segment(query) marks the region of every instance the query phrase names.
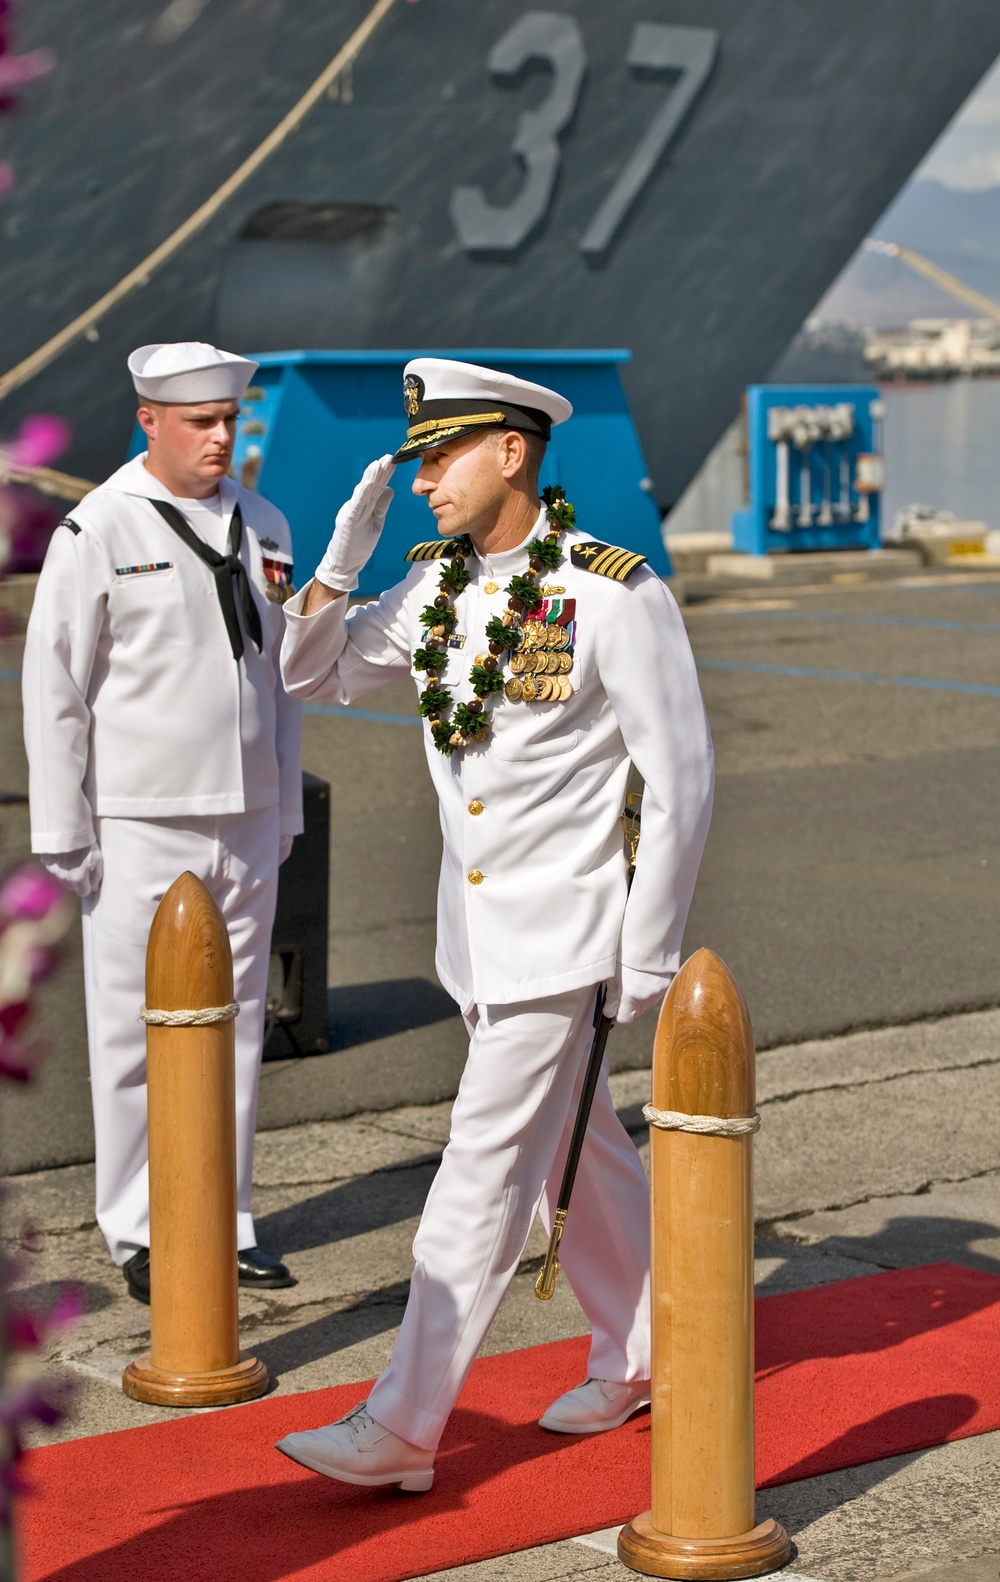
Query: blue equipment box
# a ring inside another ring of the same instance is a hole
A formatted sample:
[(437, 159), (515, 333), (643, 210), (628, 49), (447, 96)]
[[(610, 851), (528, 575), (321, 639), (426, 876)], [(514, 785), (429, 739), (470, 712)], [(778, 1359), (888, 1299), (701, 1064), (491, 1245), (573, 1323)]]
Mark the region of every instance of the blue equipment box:
[[(435, 355), (486, 365), (555, 388), (574, 404), (574, 417), (553, 430), (539, 484), (560, 484), (577, 509), (577, 524), (586, 534), (643, 553), (656, 573), (669, 576), (672, 570), (661, 532), (661, 518), (617, 367), (631, 356), (621, 350), (484, 350), (446, 351), (298, 351), (260, 354), (260, 369), (242, 402), (232, 472), (246, 486), (259, 489), (288, 517), (293, 533), (297, 585), (310, 577), (328, 545), (336, 514), (371, 459), (396, 450), (405, 437), (406, 419), (402, 398), (402, 368), (414, 356)], [(406, 575), (405, 554), (414, 543), (436, 537), (436, 522), (425, 501), (410, 493), (418, 463), (401, 464), (392, 480), (395, 496), (377, 550), (361, 575), (360, 592), (373, 597)], [(129, 455), (145, 449), (144, 435), (137, 428)]]
[(733, 550), (755, 555), (811, 550), (874, 549), (881, 543), (881, 495), (884, 484), (882, 437), (884, 406), (877, 387), (862, 385), (796, 386), (753, 385), (747, 389), (746, 404), (749, 506), (732, 514)]

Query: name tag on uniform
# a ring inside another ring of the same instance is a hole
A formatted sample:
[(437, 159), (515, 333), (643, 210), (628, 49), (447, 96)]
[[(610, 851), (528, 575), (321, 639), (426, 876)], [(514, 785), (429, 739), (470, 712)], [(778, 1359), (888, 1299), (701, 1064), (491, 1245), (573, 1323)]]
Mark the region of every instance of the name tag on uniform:
[(115, 575), (121, 577), (130, 577), (173, 569), (173, 562), (162, 562), (158, 563), (145, 563), (115, 568)]

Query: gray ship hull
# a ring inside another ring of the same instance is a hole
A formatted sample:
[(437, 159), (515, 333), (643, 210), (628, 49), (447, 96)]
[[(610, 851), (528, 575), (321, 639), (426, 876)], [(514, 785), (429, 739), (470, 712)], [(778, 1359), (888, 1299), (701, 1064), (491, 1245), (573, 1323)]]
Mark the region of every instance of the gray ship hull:
[[(1000, 9), (990, 0), (554, 0), (538, 12), (517, 0), (400, 0), (363, 52), (337, 100), (326, 99), (202, 235), (102, 323), (99, 340), (80, 343), (7, 403), (4, 426), (39, 408), (68, 415), (76, 435), (65, 469), (99, 479), (122, 459), (132, 420), (124, 360), (131, 346), (158, 339), (207, 338), (238, 349), (420, 346), (631, 347), (626, 384), (660, 506), (672, 504), (734, 414), (742, 387), (765, 376), (804, 318), (1000, 50)], [(21, 15), (20, 47), (53, 43), (60, 63), (2, 129), (2, 153), (19, 167), (19, 188), (2, 208), (0, 357), (7, 368), (94, 300), (184, 219), (271, 129), (369, 10), (369, 0), (213, 0), (164, 13), (162, 0), (47, 0)]]

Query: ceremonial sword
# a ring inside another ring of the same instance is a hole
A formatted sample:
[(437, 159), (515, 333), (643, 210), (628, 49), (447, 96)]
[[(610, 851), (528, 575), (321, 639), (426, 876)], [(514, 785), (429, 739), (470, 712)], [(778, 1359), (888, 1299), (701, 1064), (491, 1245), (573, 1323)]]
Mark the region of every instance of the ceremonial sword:
[[(536, 1296), (543, 1301), (553, 1298), (559, 1268), (558, 1250), (565, 1227), (570, 1201), (609, 1033), (615, 1021), (604, 1014), (607, 984), (603, 983), (598, 986), (594, 1016), (594, 1035), (574, 1126), (544, 1262), (534, 1286)], [(640, 834), (640, 793), (630, 793), (626, 798), (626, 804), (622, 819), (623, 830), (630, 852), (627, 882), (630, 890), (634, 874)]]

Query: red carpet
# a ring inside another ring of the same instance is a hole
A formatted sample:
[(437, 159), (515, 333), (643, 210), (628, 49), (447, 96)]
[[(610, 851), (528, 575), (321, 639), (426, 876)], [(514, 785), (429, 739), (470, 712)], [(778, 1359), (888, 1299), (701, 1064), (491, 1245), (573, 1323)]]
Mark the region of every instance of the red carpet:
[[(28, 1456), (25, 1471), (37, 1494), (20, 1505), (24, 1576), (34, 1582), (378, 1582), (415, 1576), (620, 1523), (649, 1506), (649, 1414), (608, 1435), (583, 1438), (552, 1436), (534, 1423), (551, 1399), (586, 1373), (587, 1341), (572, 1340), (481, 1360), (474, 1368), (439, 1453), (435, 1488), (427, 1496), (355, 1489), (315, 1476), (275, 1453), (272, 1442), (286, 1432), (331, 1421), (357, 1402), (365, 1388), (355, 1385), (291, 1396), (45, 1448)], [(843, 1282), (758, 1301), (757, 1484), (782, 1483), (996, 1429), (1000, 1424), (1000, 1278), (945, 1263)]]

